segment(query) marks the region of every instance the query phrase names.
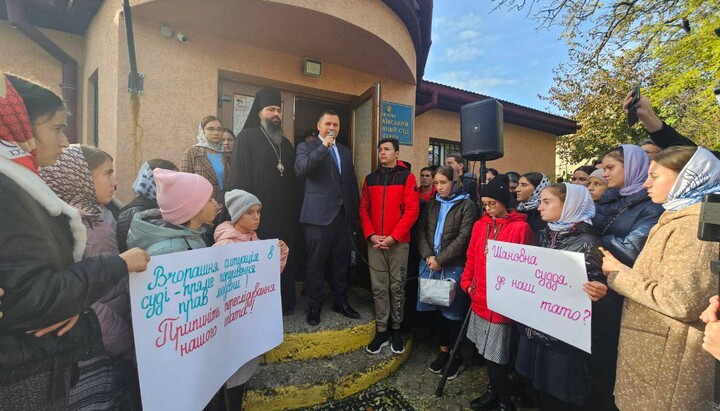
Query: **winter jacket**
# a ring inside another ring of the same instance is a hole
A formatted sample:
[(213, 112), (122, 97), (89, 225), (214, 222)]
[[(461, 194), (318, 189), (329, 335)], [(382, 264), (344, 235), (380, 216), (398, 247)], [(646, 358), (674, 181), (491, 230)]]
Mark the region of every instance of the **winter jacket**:
[(364, 236), (367, 240), (373, 235), (390, 236), (398, 242), (407, 244), (410, 240), (410, 232), (419, 215), (419, 200), (415, 177), (403, 162), (399, 161), (394, 168), (386, 168), (382, 167), (367, 176), (364, 181), (360, 200), (359, 217)]
[(434, 237), (440, 210), (440, 202), (436, 199), (431, 200), (428, 204), (423, 215), (419, 218), (415, 233), (418, 243), (419, 254), (423, 260), (431, 256), (436, 257), (436, 262), (441, 266), (448, 266), (465, 265), (467, 250), (474, 224), (477, 219), (477, 207), (473, 201), (468, 198), (455, 203), (447, 214), (443, 227), (440, 252), (436, 255), (434, 251)]
[(128, 247), (138, 247), (147, 251), (151, 256), (167, 254), (201, 248), (205, 248), (206, 244), (203, 240), (204, 229), (194, 230), (185, 227), (172, 224), (162, 220), (162, 216), (159, 209), (152, 209), (136, 214), (134, 217), (128, 235)]
[(530, 244), (532, 239), (532, 231), (527, 223), (525, 215), (512, 211), (506, 217), (494, 220), (485, 214), (474, 224), (468, 249), (465, 268), (460, 283), (463, 290), (467, 292), (470, 286), (475, 286), (474, 290), (470, 294), (472, 311), (482, 318), (493, 323), (511, 323), (512, 320), (489, 310), (487, 306), (486, 274), (486, 247), (488, 239), (519, 244)]
[(592, 221), (595, 228), (600, 232), (602, 244), (619, 260), (625, 265), (632, 266), (643, 247), (651, 228), (656, 224), (663, 211), (662, 205), (653, 203), (648, 196), (646, 188), (636, 193), (628, 196), (620, 196), (619, 190), (607, 190), (596, 204), (596, 214)]
[(526, 214), (528, 223), (535, 234), (541, 230), (546, 229), (547, 223), (541, 217), (539, 210), (535, 209), (529, 210), (518, 210), (518, 213)]
[[(111, 290), (92, 305), (101, 326), (103, 344), (108, 355), (114, 357), (129, 352), (133, 345), (132, 322), (130, 310), (129, 277), (126, 276)], [(113, 218), (109, 209), (102, 214), (107, 219), (100, 219), (93, 221), (83, 218), (83, 223), (87, 230), (87, 246), (83, 258), (104, 254), (118, 255), (116, 233), (112, 226), (112, 221), (107, 221)]]
[[(4, 158), (0, 158), (0, 261), (0, 285), (5, 291), (2, 301), (3, 315), (0, 319), (0, 385), (5, 385), (54, 369), (62, 376), (62, 367), (69, 367), (77, 360), (90, 358), (102, 351), (99, 323), (90, 306), (128, 275), (126, 262), (116, 255), (102, 255), (81, 260), (86, 242), (86, 232), (77, 211), (59, 199), (38, 176), (25, 168)], [(62, 338), (51, 332), (40, 338), (24, 333), (63, 321), (79, 314), (78, 322)]]
[(158, 208), (158, 203), (143, 196), (138, 196), (124, 207), (120, 211), (117, 221), (116, 235), (118, 248), (120, 253), (124, 252), (128, 250), (127, 243), (127, 237), (134, 214), (151, 209)]
[[(214, 246), (218, 246), (223, 245), (241, 242), (252, 241), (260, 241), (255, 230), (248, 234), (244, 234), (237, 230), (229, 220), (220, 224), (216, 229), (214, 233)], [(287, 261), (289, 253), (289, 247), (280, 253), (280, 272), (284, 271)]]
[(701, 204), (696, 204), (677, 211), (666, 211), (650, 233), (646, 244), (632, 268), (623, 269), (608, 276), (608, 285), (626, 298), (622, 318), (615, 391), (616, 403), (620, 409), (642, 411), (693, 410), (700, 402), (711, 399), (713, 394), (713, 358), (702, 349), (704, 326), (699, 317), (711, 296), (717, 293), (719, 279), (709, 271), (710, 261), (717, 257), (717, 244), (698, 240), (697, 233)]
[(461, 182), (466, 192), (470, 195), (470, 199), (475, 203), (478, 199), (478, 181), (476, 176), (472, 173), (464, 173), (461, 178)]

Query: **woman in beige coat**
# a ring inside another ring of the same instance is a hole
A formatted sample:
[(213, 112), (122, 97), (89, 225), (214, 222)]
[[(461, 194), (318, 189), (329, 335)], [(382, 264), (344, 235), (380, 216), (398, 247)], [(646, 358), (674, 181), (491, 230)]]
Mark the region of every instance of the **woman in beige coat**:
[(626, 298), (622, 318), (615, 390), (616, 404), (621, 410), (648, 411), (672, 410), (683, 411), (695, 409), (700, 402), (712, 399), (712, 384), (707, 383), (707, 377), (713, 375), (713, 358), (702, 350), (703, 324), (699, 317), (711, 296), (715, 294), (718, 287), (718, 278), (710, 273), (709, 265), (717, 250), (717, 245), (696, 239), (702, 195), (712, 192), (720, 192), (720, 161), (705, 149), (693, 147), (671, 147), (658, 154), (650, 165), (648, 178), (644, 185), (653, 202), (662, 204), (666, 210), (651, 231), (645, 246), (632, 269), (624, 265), (606, 251), (602, 270), (608, 275), (608, 285)]

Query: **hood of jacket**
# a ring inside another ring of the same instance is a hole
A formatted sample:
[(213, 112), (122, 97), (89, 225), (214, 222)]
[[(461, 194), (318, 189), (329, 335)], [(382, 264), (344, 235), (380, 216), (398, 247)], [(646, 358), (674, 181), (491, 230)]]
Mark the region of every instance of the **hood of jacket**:
[(128, 248), (137, 247), (147, 250), (151, 246), (159, 242), (166, 240), (177, 239), (182, 240), (183, 237), (191, 243), (204, 233), (205, 229), (193, 230), (183, 226), (174, 225), (163, 220), (159, 209), (151, 209), (134, 215), (128, 235)]

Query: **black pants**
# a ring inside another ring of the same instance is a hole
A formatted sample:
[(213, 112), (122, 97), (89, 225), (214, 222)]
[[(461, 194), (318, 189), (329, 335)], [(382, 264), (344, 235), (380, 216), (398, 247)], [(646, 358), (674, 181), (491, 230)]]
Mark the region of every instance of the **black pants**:
[(323, 226), (308, 224), (304, 225), (307, 247), (307, 265), (306, 288), (309, 298), (310, 306), (322, 307), (324, 300), (325, 269), (330, 261), (331, 275), (331, 285), (335, 303), (343, 304), (347, 301), (348, 283), (348, 272), (352, 247), (351, 232), (345, 221), (344, 209), (342, 206), (337, 215), (329, 225)]

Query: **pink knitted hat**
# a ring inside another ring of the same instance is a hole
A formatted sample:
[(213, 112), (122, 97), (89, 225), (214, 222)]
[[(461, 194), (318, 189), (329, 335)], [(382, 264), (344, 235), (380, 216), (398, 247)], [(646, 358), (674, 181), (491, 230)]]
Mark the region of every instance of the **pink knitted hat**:
[(186, 223), (199, 213), (212, 197), (213, 187), (206, 178), (195, 174), (171, 171), (157, 168), (152, 172), (157, 186), (157, 200), (163, 219), (168, 222), (173, 224), (180, 225)]

